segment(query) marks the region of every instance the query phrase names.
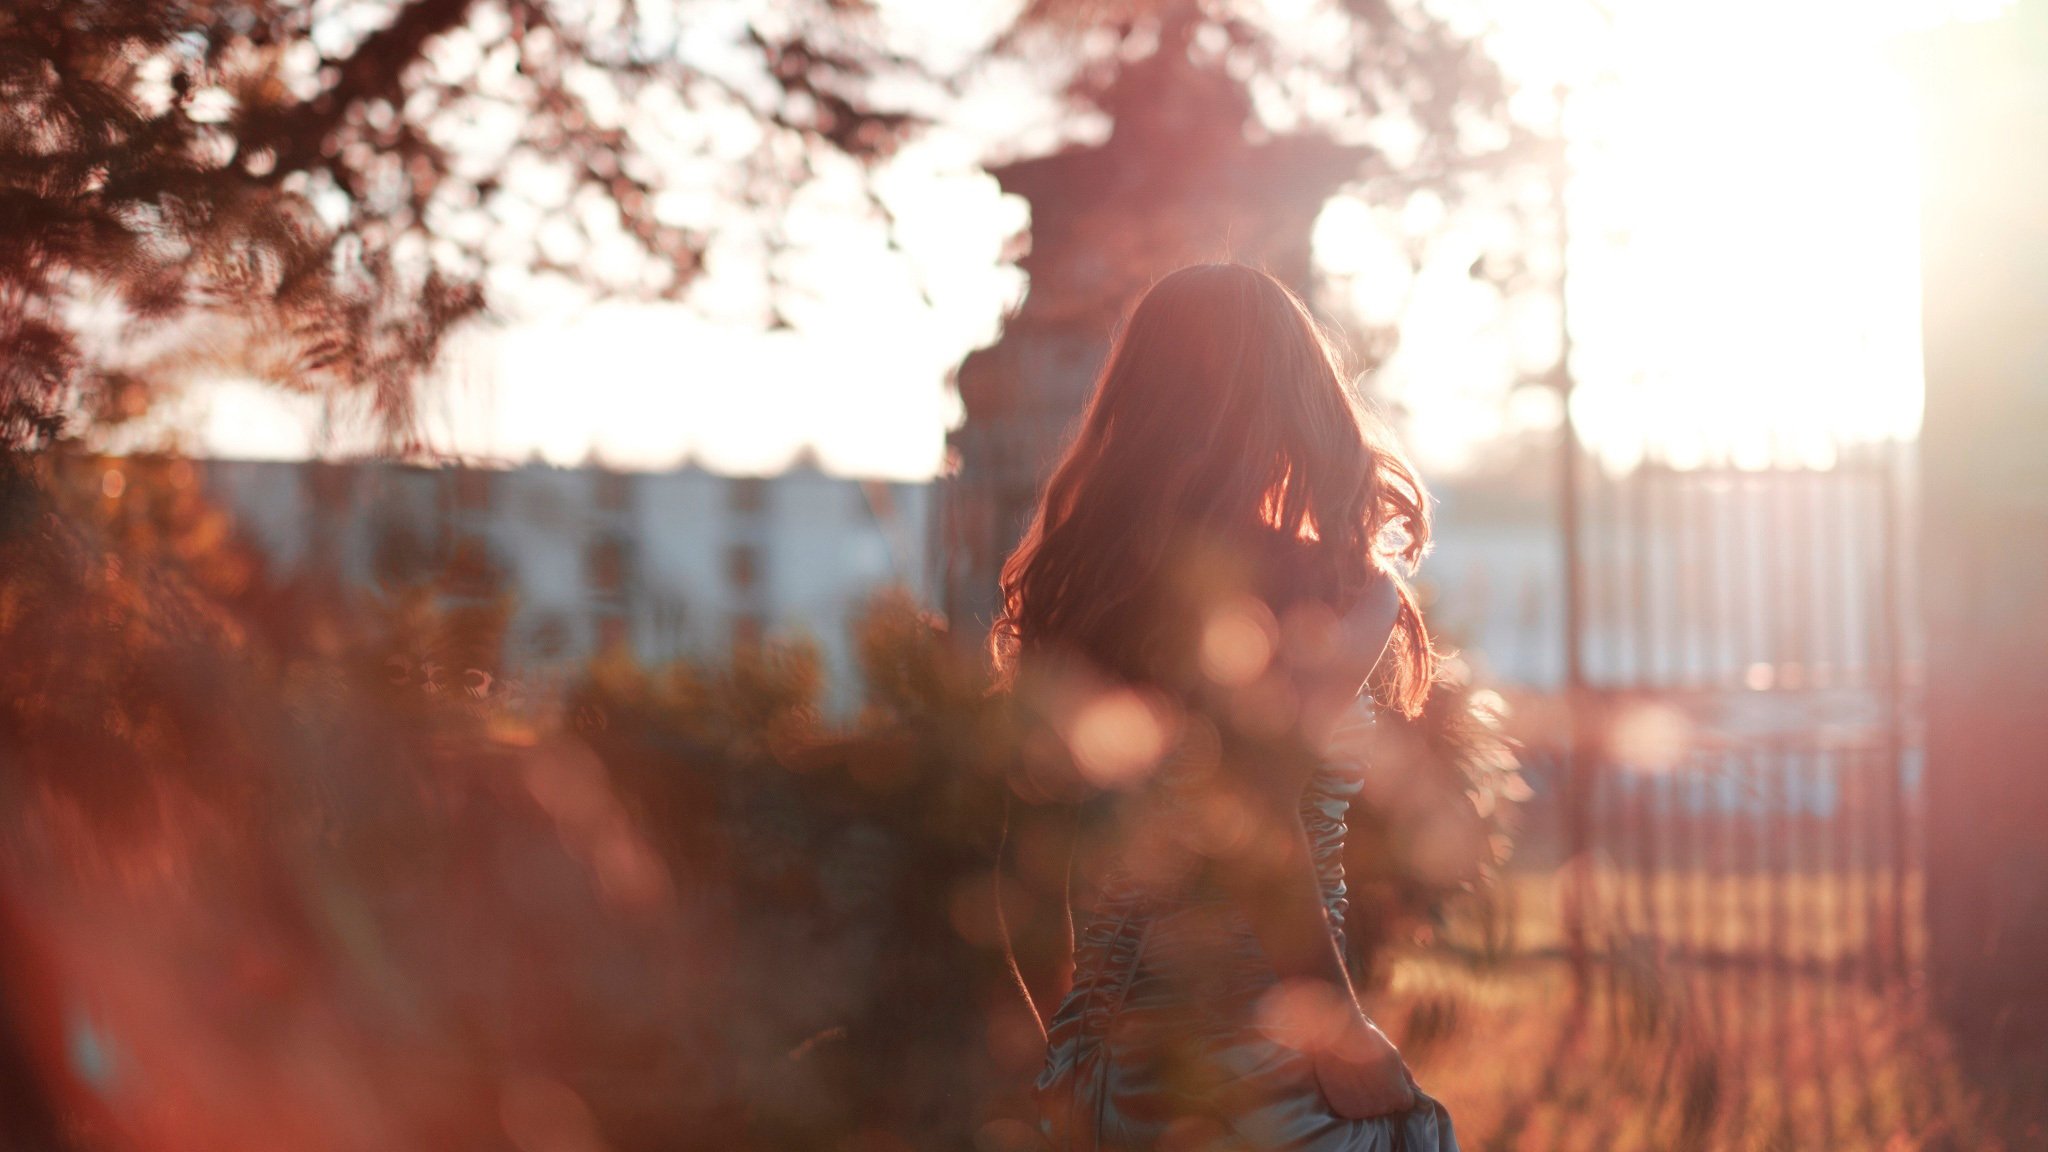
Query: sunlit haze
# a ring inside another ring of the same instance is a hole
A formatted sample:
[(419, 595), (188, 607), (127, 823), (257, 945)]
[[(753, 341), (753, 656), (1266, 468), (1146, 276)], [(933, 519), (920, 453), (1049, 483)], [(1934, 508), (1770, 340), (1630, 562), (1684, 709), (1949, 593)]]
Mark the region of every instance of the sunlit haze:
[[(1911, 435), (1920, 414), (1914, 107), (1887, 44), (1916, 6), (1684, 2), (1621, 4), (1610, 26), (1595, 13), (1563, 20), (1563, 6), (1533, 5), (1500, 18), (1499, 49), (1539, 117), (1555, 80), (1571, 86), (1565, 116), (1571, 147), (1569, 291), (1579, 427), (1601, 455), (1621, 463), (1649, 446), (1681, 463), (1709, 458), (1826, 462), (1833, 441)], [(463, 339), (426, 403), (427, 426), (441, 447), (469, 455), (663, 469), (687, 459), (737, 473), (776, 470), (808, 447), (833, 472), (917, 479), (940, 468), (945, 428), (959, 417), (946, 374), (965, 353), (992, 340), (1024, 285), (1001, 253), (1028, 213), (979, 168), (1036, 140), (1056, 144), (1059, 104), (1021, 71), (979, 77), (960, 111), (889, 163), (877, 185), (898, 223), (894, 250), (880, 221), (863, 219), (855, 174), (820, 180), (784, 221), (795, 250), (779, 258), (786, 328), (769, 329), (758, 245), (717, 241), (686, 305), (598, 305), (540, 297), (494, 331)], [(1502, 433), (1556, 426), (1555, 398), (1538, 388), (1509, 389), (1542, 373), (1557, 351), (1555, 302), (1539, 291), (1507, 299), (1467, 270), (1503, 240), (1504, 221), (1424, 201), (1397, 215), (1341, 198), (1324, 213), (1315, 237), (1318, 264), (1341, 288), (1338, 306), (1369, 322), (1399, 325), (1402, 343), (1371, 385), (1400, 412), (1407, 441), (1428, 469), (1466, 467)], [(259, 388), (229, 386), (192, 397), (182, 410), (204, 450), (227, 456), (287, 457), (346, 448), (313, 409)], [(937, 0), (894, 0), (883, 8), (919, 49), (950, 59), (988, 38), (996, 22)], [(1280, 22), (1309, 20), (1316, 4), (1275, 2)], [(1418, 268), (1407, 252), (1423, 236), (1431, 236)]]

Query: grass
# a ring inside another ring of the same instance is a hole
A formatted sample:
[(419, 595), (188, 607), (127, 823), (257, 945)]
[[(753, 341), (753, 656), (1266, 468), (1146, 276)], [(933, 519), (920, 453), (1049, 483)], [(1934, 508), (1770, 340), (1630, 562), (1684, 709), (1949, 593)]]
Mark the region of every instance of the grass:
[[(1669, 870), (1646, 874), (1601, 862), (1589, 869), (1587, 931), (1592, 950), (1619, 956), (1653, 948), (1662, 955), (1679, 958), (1759, 959), (1799, 968), (1856, 968), (1891, 959), (1902, 946), (1909, 968), (1925, 954), (1922, 927), (1922, 879), (1917, 870), (1906, 875), (1902, 897), (1894, 897), (1892, 874), (1883, 870), (1790, 873), (1765, 871)], [(1561, 912), (1566, 894), (1566, 872), (1511, 872), (1503, 881), (1453, 904), (1438, 936), (1454, 950), (1490, 956), (1558, 954), (1566, 944)]]
[(1435, 950), (1397, 957), (1374, 1013), (1389, 1023), (1426, 1089), (1448, 1104), (1467, 1152), (2035, 1152), (2048, 1147), (2048, 1067), (2035, 1066), (1971, 1073), (1932, 1021), (1911, 982), (1875, 983), (1857, 977), (1770, 966), (1690, 965), (1625, 950), (1594, 966), (1586, 995), (1575, 995), (1567, 964), (1549, 957), (1483, 964)]

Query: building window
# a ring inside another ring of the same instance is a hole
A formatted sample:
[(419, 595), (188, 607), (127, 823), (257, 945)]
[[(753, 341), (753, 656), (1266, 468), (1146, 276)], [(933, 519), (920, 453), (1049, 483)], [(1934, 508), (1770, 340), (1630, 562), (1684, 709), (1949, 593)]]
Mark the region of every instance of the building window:
[(353, 465), (314, 460), (308, 467), (307, 472), (315, 514), (331, 514), (343, 512), (351, 507), (355, 496), (356, 470)]
[(682, 654), (687, 646), (690, 617), (687, 604), (681, 597), (671, 593), (657, 593), (652, 597), (650, 638), (652, 653), (658, 659), (672, 659)]
[(736, 544), (729, 547), (726, 560), (728, 586), (736, 590), (750, 590), (758, 584), (760, 577), (760, 563), (758, 550), (751, 544)]
[(393, 517), (376, 520), (372, 529), (371, 571), (379, 583), (388, 586), (403, 586), (417, 584), (433, 578), (435, 557), (433, 545), (407, 521)]
[(466, 511), (484, 511), (490, 507), (492, 494), (492, 474), (486, 470), (471, 468), (459, 468), (454, 471), (453, 483), (456, 508)]
[(443, 575), (444, 587), (449, 595), (464, 598), (487, 598), (495, 595), (504, 585), (504, 571), (487, 540), (479, 536), (461, 536), (452, 543)]
[(600, 510), (614, 512), (627, 510), (630, 502), (630, 484), (627, 474), (606, 469), (597, 471), (595, 501)]
[(732, 616), (730, 622), (730, 639), (732, 647), (736, 649), (746, 649), (759, 647), (764, 640), (766, 628), (763, 619), (756, 613), (739, 613)]
[(767, 508), (768, 486), (766, 479), (761, 477), (733, 477), (728, 482), (728, 507), (733, 512), (743, 514), (760, 514)]
[(531, 650), (542, 659), (551, 660), (559, 658), (568, 650), (571, 638), (571, 629), (568, 621), (561, 613), (550, 612), (543, 615), (534, 623), (529, 634)]
[(625, 545), (619, 538), (612, 536), (601, 536), (592, 541), (586, 553), (586, 582), (591, 591), (601, 596), (617, 596), (625, 591), (627, 562)]

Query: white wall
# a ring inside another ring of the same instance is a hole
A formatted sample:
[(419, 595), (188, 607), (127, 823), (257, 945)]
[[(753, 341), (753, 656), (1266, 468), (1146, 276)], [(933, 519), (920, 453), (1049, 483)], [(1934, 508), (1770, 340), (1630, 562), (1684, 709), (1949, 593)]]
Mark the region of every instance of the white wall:
[[(664, 473), (611, 474), (594, 469), (562, 469), (539, 465), (468, 473), (381, 463), (330, 465), (288, 462), (210, 461), (205, 480), (282, 575), (318, 563), (348, 583), (370, 588), (377, 581), (379, 541), (392, 532), (404, 533), (441, 554), (459, 537), (482, 540), (516, 598), (504, 655), (508, 671), (547, 678), (571, 673), (598, 650), (609, 619), (644, 663), (723, 656), (741, 620), (755, 620), (769, 638), (807, 637), (819, 646), (828, 677), (828, 707), (843, 712), (857, 706), (860, 693), (850, 629), (864, 600), (885, 586), (899, 583), (920, 600), (928, 599), (930, 490), (923, 484), (866, 482), (831, 476), (807, 467), (752, 481), (690, 468)], [(594, 584), (593, 548), (609, 538), (622, 550), (621, 583), (611, 592)], [(749, 585), (735, 579), (734, 549), (751, 550), (755, 575)]]

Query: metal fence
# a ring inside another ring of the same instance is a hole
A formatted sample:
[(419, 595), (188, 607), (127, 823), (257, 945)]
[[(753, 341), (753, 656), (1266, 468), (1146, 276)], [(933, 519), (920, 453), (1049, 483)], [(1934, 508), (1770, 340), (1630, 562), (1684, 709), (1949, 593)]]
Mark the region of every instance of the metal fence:
[(1557, 830), (1566, 863), (1559, 876), (1559, 946), (1577, 956), (1649, 951), (1661, 959), (1711, 964), (1762, 964), (1832, 973), (1897, 974), (1919, 963), (1919, 755), (1915, 673), (1907, 449), (1890, 446), (1847, 455), (1828, 469), (1676, 468), (1652, 462), (1620, 475), (1581, 470), (1575, 565), (1566, 585), (1577, 590), (1573, 731), (1542, 770), (1558, 783)]

